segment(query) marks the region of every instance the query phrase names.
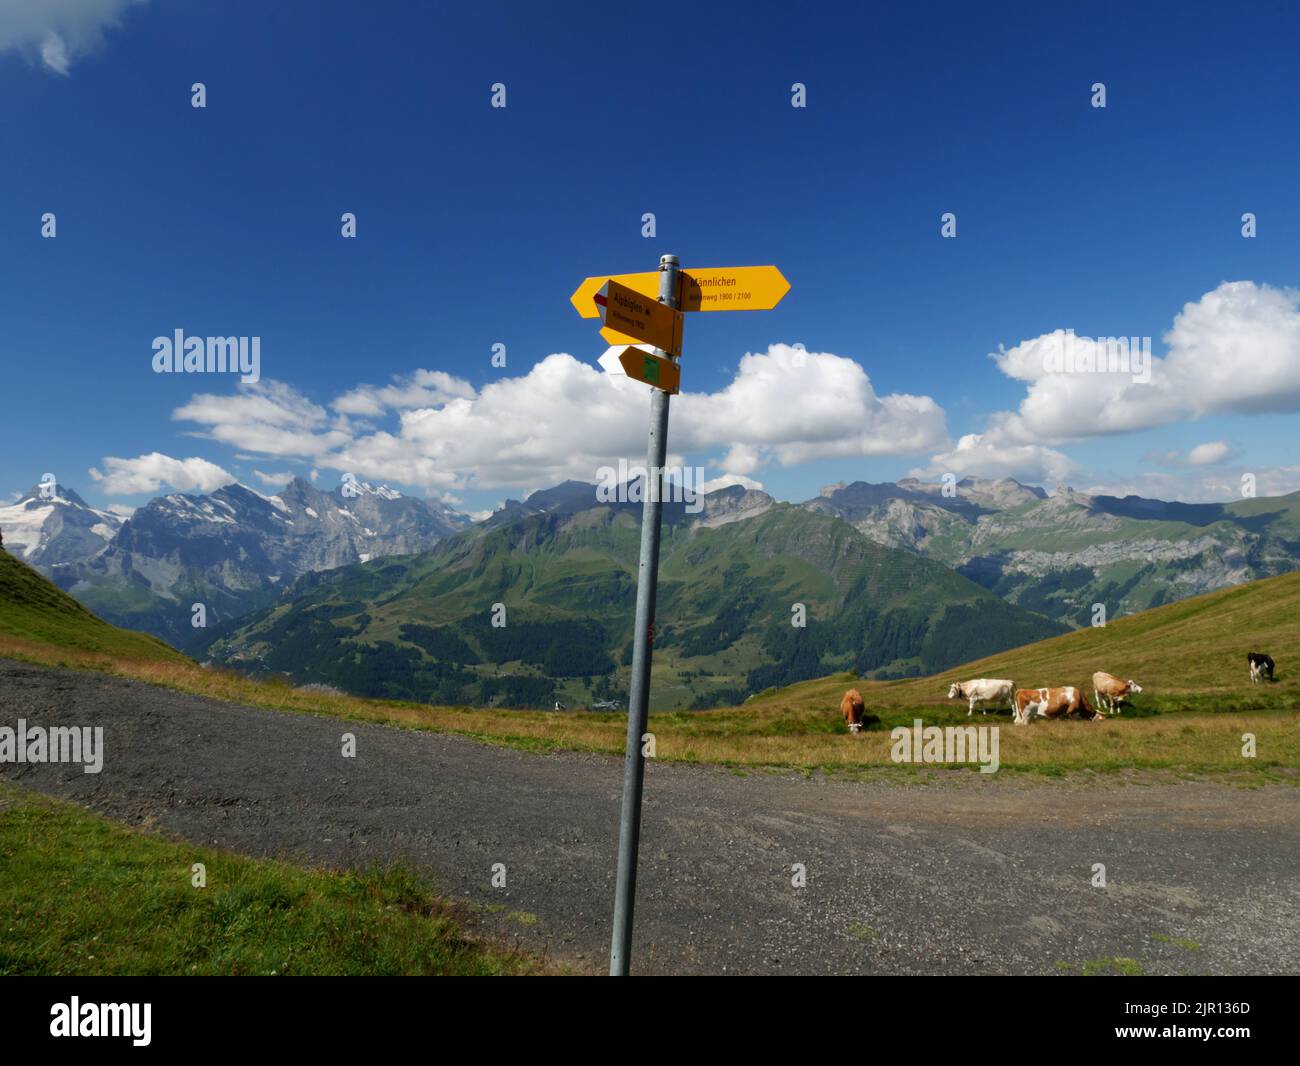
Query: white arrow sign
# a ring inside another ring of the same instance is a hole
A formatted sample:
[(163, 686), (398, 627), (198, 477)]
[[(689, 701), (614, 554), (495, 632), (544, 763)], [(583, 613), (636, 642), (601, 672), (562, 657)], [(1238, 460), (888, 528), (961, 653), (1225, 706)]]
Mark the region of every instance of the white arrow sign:
[[(620, 353), (624, 351), (627, 345), (619, 345), (608, 348), (597, 361), (605, 373), (614, 376), (628, 377), (619, 360)], [(655, 353), (654, 345), (645, 344), (638, 344), (633, 346), (648, 353)]]

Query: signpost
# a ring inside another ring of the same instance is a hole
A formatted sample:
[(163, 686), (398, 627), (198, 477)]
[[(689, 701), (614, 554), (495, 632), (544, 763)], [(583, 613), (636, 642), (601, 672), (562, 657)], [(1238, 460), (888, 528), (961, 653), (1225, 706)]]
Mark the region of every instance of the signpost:
[(661, 531), (663, 475), (670, 395), (679, 391), (683, 311), (773, 309), (789, 289), (789, 284), (774, 266), (681, 270), (676, 256), (664, 255), (658, 272), (586, 278), (570, 299), (583, 318), (600, 317), (605, 324), (601, 332), (612, 344), (645, 342), (655, 346), (653, 353), (629, 345), (618, 354), (618, 361), (628, 376), (652, 386), (646, 484), (644, 491), (623, 788), (610, 971), (613, 976), (629, 974), (644, 771), (644, 755)]

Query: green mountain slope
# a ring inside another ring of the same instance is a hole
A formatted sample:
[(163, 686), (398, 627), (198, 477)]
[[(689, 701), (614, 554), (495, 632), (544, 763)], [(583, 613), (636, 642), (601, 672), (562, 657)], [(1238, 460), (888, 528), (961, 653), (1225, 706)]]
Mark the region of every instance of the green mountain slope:
[(190, 661), (157, 638), (112, 626), (100, 619), (33, 569), (6, 551), (0, 549), (0, 648), (21, 654), (27, 644), (102, 654), (121, 659), (182, 663)]
[[(626, 694), (639, 536), (636, 510), (598, 506), (573, 513), (532, 515), (465, 532), (422, 555), (382, 560), (304, 577), (275, 605), (210, 638), (208, 653), (215, 662), (334, 685), (356, 695), (544, 707), (556, 699), (575, 705)], [(654, 707), (706, 706), (742, 700), (753, 691), (843, 668), (886, 677), (929, 671), (1064, 630), (1059, 624), (1019, 610), (939, 563), (878, 545), (836, 517), (784, 504), (743, 520), (708, 523), (676, 513), (665, 527), (657, 608)]]
[[(1139, 681), (1145, 691), (1134, 699), (1136, 714), (1145, 709), (1242, 710), (1300, 707), (1300, 571), (1191, 598), (1120, 619), (1104, 627), (1090, 628), (995, 654), (924, 678), (860, 686), (870, 706), (889, 708), (956, 707), (944, 699), (948, 685), (954, 681), (978, 677), (1010, 678), (1020, 687), (1069, 684), (1083, 687), (1091, 700), (1091, 675), (1098, 669)], [(796, 684), (751, 701), (747, 708), (770, 705), (791, 709), (836, 706), (847, 680), (839, 675)], [(1246, 656), (1251, 650), (1271, 654), (1277, 662), (1277, 681), (1272, 684), (1250, 684)]]

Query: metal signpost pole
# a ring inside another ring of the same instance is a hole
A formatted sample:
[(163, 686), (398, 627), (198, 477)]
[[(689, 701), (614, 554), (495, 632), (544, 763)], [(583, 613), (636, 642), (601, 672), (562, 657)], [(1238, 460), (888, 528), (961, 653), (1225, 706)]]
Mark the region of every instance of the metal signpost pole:
[[(610, 975), (623, 977), (629, 974), (644, 772), (643, 737), (646, 730), (661, 527), (663, 470), (665, 460), (670, 394), (657, 388), (652, 390), (646, 479), (644, 489), (631, 683), (630, 687), (613, 933), (610, 960)], [(676, 256), (661, 256), (659, 301), (676, 310), (678, 304), (679, 262)]]

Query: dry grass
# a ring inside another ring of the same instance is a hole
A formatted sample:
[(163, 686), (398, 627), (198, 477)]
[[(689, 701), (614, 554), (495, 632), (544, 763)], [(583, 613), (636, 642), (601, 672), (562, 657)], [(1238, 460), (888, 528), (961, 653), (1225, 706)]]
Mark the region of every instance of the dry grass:
[[(838, 716), (838, 698), (848, 679), (841, 677), (807, 683), (725, 710), (652, 714), (649, 729), (655, 734), (658, 759), (757, 767), (787, 767), (856, 772), (911, 773), (891, 761), (889, 728), (921, 718), (928, 724), (999, 724), (1001, 767), (1050, 774), (1079, 770), (1138, 769), (1247, 774), (1256, 779), (1297, 780), (1291, 771), (1300, 766), (1300, 730), (1295, 713), (1284, 706), (1296, 695), (1294, 685), (1275, 685), (1253, 697), (1262, 706), (1226, 713), (1207, 709), (1145, 716), (1131, 712), (1103, 723), (1065, 722), (1012, 727), (1008, 715), (966, 718), (964, 711), (934, 695), (947, 687), (943, 678), (872, 684), (854, 680), (881, 721), (876, 729), (850, 737)], [(622, 752), (625, 740), (625, 718), (621, 715), (535, 712), (463, 707), (438, 707), (297, 690), (286, 683), (254, 681), (231, 671), (202, 668), (198, 664), (119, 659), (49, 647), (0, 635), (0, 655), (43, 664), (95, 670), (193, 694), (281, 711), (314, 714), (457, 734), (524, 749)], [(1257, 757), (1242, 757), (1242, 735), (1256, 736)]]

